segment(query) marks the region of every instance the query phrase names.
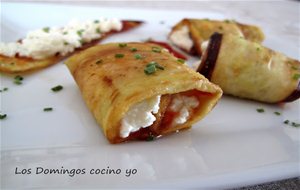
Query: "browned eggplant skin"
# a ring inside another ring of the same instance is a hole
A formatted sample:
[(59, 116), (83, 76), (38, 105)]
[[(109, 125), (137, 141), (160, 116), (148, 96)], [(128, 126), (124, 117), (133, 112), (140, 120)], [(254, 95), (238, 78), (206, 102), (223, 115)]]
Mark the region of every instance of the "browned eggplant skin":
[(298, 88), (294, 90), (288, 97), (281, 101), (283, 103), (291, 102), (296, 100), (300, 98), (300, 80), (297, 87)]
[(196, 71), (200, 73), (210, 80), (216, 63), (220, 48), (222, 40), (222, 34), (218, 33), (214, 33), (211, 37), (206, 51), (205, 51), (204, 55), (201, 60), (201, 63)]
[[(222, 41), (222, 38), (223, 34), (218, 33), (214, 33), (210, 38), (208, 46), (202, 58), (201, 63), (198, 68), (197, 71), (203, 75), (210, 80), (211, 80), (213, 72), (216, 65)], [(292, 93), (282, 100), (277, 102), (272, 102), (275, 103), (285, 103), (292, 102), (300, 98), (300, 81), (299, 81), (297, 86), (294, 91), (290, 92)], [(295, 60), (295, 62), (299, 63), (300, 62)], [(226, 90), (224, 93), (226, 94)]]

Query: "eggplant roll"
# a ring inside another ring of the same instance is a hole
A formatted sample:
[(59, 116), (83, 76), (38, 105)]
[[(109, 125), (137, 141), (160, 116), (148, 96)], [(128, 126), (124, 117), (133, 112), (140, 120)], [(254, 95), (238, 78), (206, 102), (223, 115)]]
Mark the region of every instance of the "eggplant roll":
[(77, 84), (88, 107), (94, 116), (110, 143), (118, 143), (129, 140), (137, 139), (146, 140), (183, 129), (188, 128), (193, 124), (205, 116), (215, 105), (221, 96), (223, 91), (217, 86), (211, 83), (202, 75), (189, 68), (166, 50), (156, 44), (146, 43), (128, 43), (124, 44), (110, 43), (111, 44), (100, 45), (92, 47), (69, 58), (66, 63)]
[(202, 55), (201, 44), (205, 41), (209, 39), (212, 34), (216, 32), (220, 33), (238, 35), (236, 36), (243, 37), (248, 40), (260, 43), (264, 40), (264, 35), (260, 28), (256, 26), (243, 24), (233, 21), (226, 20), (222, 21), (203, 19), (184, 19), (175, 25), (169, 35), (169, 38), (172, 43), (188, 53), (201, 56)]
[(290, 102), (296, 100), (300, 97), (300, 83), (299, 79), (300, 75), (300, 62), (290, 58), (278, 52), (269, 49), (257, 43), (248, 41), (240, 37), (228, 34), (222, 34), (216, 33), (211, 36), (207, 47), (203, 47), (205, 51), (200, 64), (197, 70), (212, 82), (220, 86), (224, 92), (226, 94), (259, 101), (269, 103)]

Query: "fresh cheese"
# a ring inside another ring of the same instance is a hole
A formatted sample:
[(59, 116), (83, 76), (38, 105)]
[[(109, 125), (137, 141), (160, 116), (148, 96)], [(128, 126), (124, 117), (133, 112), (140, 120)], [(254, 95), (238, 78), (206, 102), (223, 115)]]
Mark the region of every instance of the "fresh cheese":
[(199, 102), (197, 98), (196, 97), (192, 97), (180, 95), (176, 95), (172, 101), (172, 103), (170, 107), (171, 110), (175, 112), (178, 112), (179, 114), (178, 116), (174, 118), (173, 123), (173, 125), (182, 124), (186, 122), (189, 118), (190, 114), (190, 111), (195, 108), (199, 105)]
[(184, 26), (179, 29), (172, 32), (169, 38), (172, 42), (173, 43), (177, 46), (189, 52), (192, 48), (193, 46), (193, 42), (189, 35), (189, 30), (187, 26)]
[(157, 118), (153, 115), (157, 113), (158, 113), (159, 109), (160, 97), (162, 96), (155, 96), (155, 97), (148, 99), (147, 99), (132, 106), (128, 111), (123, 118), (121, 122), (121, 126), (120, 135), (123, 139), (124, 138), (128, 137), (131, 132), (134, 132), (139, 130), (139, 129), (148, 127), (152, 125), (156, 119)]
[(21, 42), (10, 43), (6, 43), (0, 42), (0, 54), (11, 57), (16, 56), (17, 53), (19, 56), (30, 57), (36, 59), (42, 59), (53, 56), (57, 54), (64, 56), (72, 52), (77, 48), (81, 47), (85, 43), (91, 42), (93, 40), (98, 39), (105, 33), (112, 31), (112, 30), (119, 31), (122, 29), (122, 22), (117, 19), (111, 19), (102, 18), (94, 21), (90, 20), (83, 22), (77, 20), (73, 20), (66, 25), (65, 27), (61, 28), (54, 27), (52, 28), (45, 28), (28, 32), (25, 38)]

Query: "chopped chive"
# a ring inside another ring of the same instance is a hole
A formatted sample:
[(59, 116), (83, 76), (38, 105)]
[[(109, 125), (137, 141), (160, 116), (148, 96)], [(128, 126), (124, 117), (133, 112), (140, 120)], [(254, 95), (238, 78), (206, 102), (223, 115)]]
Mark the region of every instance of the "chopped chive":
[(221, 30), (223, 30), (223, 27), (221, 26), (217, 27)]
[(82, 30), (78, 30), (77, 33), (79, 36), (82, 36), (82, 34), (84, 31), (84, 29), (80, 29)]
[(82, 39), (80, 39), (79, 42), (81, 45), (84, 44), (84, 40)]
[(100, 59), (96, 61), (96, 64), (99, 64), (103, 62), (103, 61), (104, 60)]
[(285, 124), (289, 124), (289, 120), (285, 120), (284, 123)]
[(154, 140), (154, 136), (153, 135), (149, 135), (146, 139), (146, 141), (153, 141)]
[(255, 110), (260, 113), (266, 112), (265, 111), (263, 108), (259, 108)]
[(300, 124), (298, 123), (292, 122), (292, 126), (295, 127), (300, 127)]
[(13, 78), (16, 80), (20, 80), (21, 82), (24, 78), (22, 76), (18, 75)]
[(63, 89), (63, 86), (59, 85), (56, 86), (50, 89), (54, 92), (57, 92)]
[(44, 27), (42, 30), (47, 33), (49, 33), (50, 29), (49, 27)]
[(96, 33), (100, 34), (101, 32), (100, 28), (96, 28)]
[(298, 68), (294, 66), (290, 67), (294, 70), (298, 70)]
[(62, 33), (64, 34), (62, 35), (67, 35), (69, 33), (66, 31)]
[(157, 69), (164, 70), (164, 67), (158, 64), (157, 62), (153, 61), (148, 64), (146, 66), (144, 70), (144, 73), (148, 75), (155, 73)]
[(69, 45), (69, 43), (68, 42), (64, 42), (64, 45)]
[(52, 111), (54, 109), (50, 107), (46, 107), (48, 108), (44, 108), (43, 111), (48, 112), (48, 111)]
[(211, 19), (205, 18), (204, 21), (209, 21)]
[(258, 51), (260, 51), (260, 48), (258, 47), (255, 49)]
[(99, 20), (94, 20), (94, 23), (99, 23)]
[(128, 45), (126, 43), (120, 43), (118, 44), (119, 46), (120, 47), (122, 48), (125, 47)]
[(161, 53), (161, 48), (157, 47), (152, 47), (152, 52), (159, 53)]
[(136, 52), (137, 50), (137, 48), (131, 48), (130, 51), (132, 52)]
[(223, 22), (227, 23), (230, 23), (230, 20), (227, 19)]
[(183, 59), (178, 58), (177, 61), (178, 62), (182, 64), (186, 63), (185, 62), (185, 60)]
[(281, 113), (276, 111), (276, 112), (273, 113), (276, 115), (281, 115)]
[(145, 69), (144, 68), (144, 73), (148, 75), (152, 74), (156, 72), (156, 68), (155, 65), (151, 64), (153, 65), (147, 65)]
[(297, 73), (293, 75), (293, 79), (296, 80), (298, 80), (300, 78), (300, 74), (298, 73)]
[(22, 76), (18, 75), (14, 77), (14, 83), (18, 85), (21, 85), (22, 83), (23, 78), (24, 79)]
[(0, 90), (0, 92), (3, 92), (8, 90), (7, 86), (6, 88), (5, 86), (4, 88)]
[(135, 59), (142, 59), (142, 55), (138, 54), (136, 54), (134, 55)]
[(0, 114), (0, 118), (1, 120), (6, 118), (7, 116), (7, 114)]
[(115, 54), (115, 58), (123, 58), (124, 56), (124, 54)]

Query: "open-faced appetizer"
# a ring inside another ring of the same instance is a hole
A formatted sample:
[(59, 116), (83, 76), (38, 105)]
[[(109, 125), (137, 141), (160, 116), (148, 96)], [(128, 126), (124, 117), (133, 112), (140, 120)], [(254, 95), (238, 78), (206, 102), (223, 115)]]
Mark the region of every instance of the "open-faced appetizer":
[(188, 53), (201, 56), (202, 55), (201, 44), (205, 41), (209, 39), (211, 35), (215, 32), (230, 34), (236, 35), (255, 42), (262, 42), (264, 38), (264, 35), (260, 28), (256, 26), (242, 24), (237, 22), (228, 20), (222, 21), (203, 19), (184, 19), (175, 25), (169, 35), (169, 38), (172, 43)]
[(45, 27), (45, 28), (29, 32), (24, 39), (11, 43), (4, 43), (0, 42), (0, 72), (9, 73), (20, 73), (40, 69), (54, 64), (78, 50), (82, 50), (96, 44), (101, 40), (112, 34), (121, 32), (132, 29), (141, 24), (139, 21), (123, 21), (116, 19), (111, 19), (101, 18), (101, 19), (92, 21), (80, 22), (76, 20), (72, 21), (64, 27), (60, 28), (54, 28)]
[(111, 143), (118, 143), (129, 140), (138, 139), (149, 139), (163, 135), (183, 129), (190, 128), (192, 124), (204, 117), (215, 105), (222, 94), (222, 90), (217, 86), (211, 83), (204, 77), (200, 74), (189, 68), (166, 50), (156, 44), (146, 43), (129, 43), (125, 44), (112, 43), (108, 44), (95, 46), (74, 55), (67, 60), (66, 63), (77, 84), (88, 107), (103, 130), (104, 134)]
[(300, 62), (290, 58), (278, 52), (269, 49), (257, 43), (249, 41), (234, 35), (215, 33), (210, 39), (207, 47), (201, 47), (205, 49), (198, 71), (205, 76), (212, 82), (219, 85), (225, 93), (236, 96), (269, 103), (288, 102), (296, 100), (300, 97)]

